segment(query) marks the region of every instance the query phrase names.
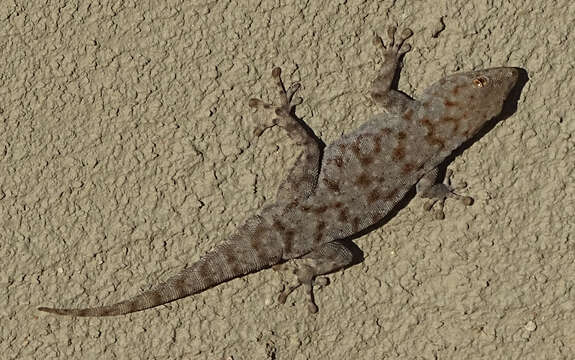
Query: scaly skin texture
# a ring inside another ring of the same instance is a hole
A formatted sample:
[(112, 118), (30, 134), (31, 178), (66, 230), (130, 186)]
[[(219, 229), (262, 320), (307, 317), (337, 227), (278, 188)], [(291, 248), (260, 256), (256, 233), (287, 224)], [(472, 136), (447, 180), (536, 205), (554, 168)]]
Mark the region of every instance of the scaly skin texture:
[(414, 185), (419, 196), (434, 199), (428, 209), (438, 200), (440, 204), (436, 217), (443, 217), (442, 205), (446, 197), (458, 198), (467, 204), (471, 204), (471, 198), (456, 195), (448, 183), (437, 183), (438, 165), (465, 141), (472, 137), (487, 122), (502, 111), (502, 104), (517, 81), (517, 69), (504, 67), (454, 74), (442, 79), (428, 88), (418, 102), (390, 87), (402, 55), (411, 49), (404, 41), (413, 34), (409, 28), (397, 35), (395, 26), (387, 30), (387, 45), (378, 36), (374, 43), (382, 49), (384, 63), (372, 86), (372, 99), (385, 110), (375, 115), (358, 129), (340, 138), (323, 149), (320, 141), (306, 128), (295, 114), (295, 107), (303, 100), (293, 96), (299, 87), (297, 83), (286, 89), (283, 84), (279, 67), (271, 72), (282, 101), (276, 106), (255, 98), (249, 101), (250, 106), (270, 113), (270, 121), (259, 128), (260, 133), (267, 127), (277, 125), (285, 129), (294, 142), (304, 148), (287, 178), (280, 186), (275, 203), (264, 207), (260, 214), (249, 218), (231, 237), (188, 268), (155, 288), (128, 300), (102, 307), (79, 309), (59, 309), (40, 307), (41, 311), (62, 315), (85, 316), (107, 316), (127, 314), (164, 304), (202, 291), (234, 278), (269, 267), (282, 268), (285, 261), (294, 259), (298, 284), (288, 288), (280, 294), (279, 301), (283, 303), (291, 292), (303, 284), (308, 295), (308, 310), (316, 313), (312, 289), (317, 276), (335, 271), (351, 264), (354, 259), (350, 237), (381, 221), (404, 197)]

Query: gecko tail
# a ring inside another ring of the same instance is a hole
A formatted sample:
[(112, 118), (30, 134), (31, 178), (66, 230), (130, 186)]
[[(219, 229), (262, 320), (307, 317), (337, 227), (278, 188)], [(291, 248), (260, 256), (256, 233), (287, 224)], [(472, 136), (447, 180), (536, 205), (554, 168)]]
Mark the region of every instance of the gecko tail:
[(174, 301), (181, 298), (191, 295), (189, 288), (184, 285), (185, 280), (184, 275), (187, 269), (182, 273), (170, 279), (156, 288), (145, 292), (136, 296), (131, 299), (119, 302), (111, 305), (89, 308), (68, 309), (62, 308), (39, 307), (38, 310), (44, 312), (60, 315), (76, 316), (83, 317), (97, 317), (122, 315), (147, 309)]
[(162, 284), (157, 288), (143, 293), (136, 296), (131, 299), (119, 302), (111, 305), (89, 308), (68, 309), (64, 308), (59, 308), (39, 307), (38, 310), (44, 312), (60, 315), (76, 316), (83, 317), (97, 317), (122, 315), (147, 309), (163, 304), (171, 302), (189, 295), (187, 289), (182, 286), (178, 287), (178, 282), (177, 278), (181, 278), (183, 275), (178, 275)]
[[(162, 305), (198, 293), (232, 279), (266, 268), (281, 262), (281, 250), (274, 246), (264, 246), (261, 238), (257, 241), (253, 241), (253, 236), (260, 237), (252, 231), (239, 231), (231, 240), (218, 246), (198, 261), (163, 283), (152, 289), (127, 300), (110, 305), (98, 307), (73, 309), (38, 307), (39, 311), (60, 315), (87, 317), (118, 316), (143, 310)], [(244, 230), (255, 230), (262, 234), (262, 226), (254, 228), (249, 222)], [(268, 232), (265, 241), (275, 241), (273, 234)]]

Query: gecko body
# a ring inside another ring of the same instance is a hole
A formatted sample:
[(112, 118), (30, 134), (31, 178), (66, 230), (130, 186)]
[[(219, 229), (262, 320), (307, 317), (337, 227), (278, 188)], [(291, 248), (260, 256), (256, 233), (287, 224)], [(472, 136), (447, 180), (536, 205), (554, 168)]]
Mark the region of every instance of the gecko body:
[(439, 202), (438, 218), (443, 214), (441, 209), (446, 198), (457, 198), (469, 205), (472, 199), (454, 193), (448, 183), (437, 182), (439, 164), (464, 142), (472, 137), (491, 119), (501, 112), (503, 104), (518, 78), (518, 69), (505, 67), (453, 74), (438, 81), (427, 89), (417, 101), (392, 88), (392, 82), (401, 58), (411, 47), (404, 42), (413, 34), (409, 28), (398, 34), (394, 26), (387, 30), (387, 43), (376, 37), (376, 43), (383, 51), (383, 65), (372, 86), (371, 97), (384, 111), (375, 115), (360, 127), (322, 149), (322, 145), (295, 114), (295, 107), (303, 101), (294, 95), (300, 86), (296, 83), (286, 89), (278, 67), (271, 73), (281, 98), (280, 104), (270, 104), (258, 99), (250, 99), (249, 106), (270, 113), (270, 121), (262, 127), (276, 125), (282, 127), (302, 150), (287, 178), (279, 187), (275, 203), (264, 207), (259, 214), (249, 218), (225, 241), (189, 267), (160, 285), (131, 299), (110, 305), (80, 309), (59, 309), (42, 307), (38, 310), (61, 315), (88, 316), (121, 315), (154, 307), (200, 292), (234, 278), (292, 260), (298, 265), (295, 272), (299, 284), (287, 288), (280, 294), (279, 301), (284, 303), (288, 295), (301, 284), (308, 294), (308, 310), (317, 312), (312, 290), (318, 276), (335, 271), (351, 264), (353, 260), (351, 237), (378, 223), (388, 215), (414, 186), (420, 196)]

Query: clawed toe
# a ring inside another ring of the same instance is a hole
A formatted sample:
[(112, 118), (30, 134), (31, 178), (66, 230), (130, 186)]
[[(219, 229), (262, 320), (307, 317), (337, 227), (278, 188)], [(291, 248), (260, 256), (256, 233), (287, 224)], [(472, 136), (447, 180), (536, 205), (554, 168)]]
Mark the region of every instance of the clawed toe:
[(285, 304), (289, 295), (297, 289), (302, 286), (306, 289), (306, 299), (308, 311), (311, 313), (318, 313), (318, 306), (316, 305), (313, 291), (313, 287), (316, 286), (319, 288), (325, 286), (329, 284), (329, 280), (327, 278), (321, 277), (310, 283), (298, 283), (294, 285), (286, 287), (278, 296), (278, 303)]
[(272, 107), (272, 105), (265, 102), (259, 99), (255, 98), (251, 98), (248, 103), (248, 106), (254, 108), (261, 108), (268, 109)]
[(411, 50), (411, 45), (404, 42), (414, 34), (412, 30), (408, 28), (403, 29), (400, 34), (397, 34), (397, 26), (389, 26), (386, 33), (386, 37), (385, 41), (380, 37), (376, 35), (373, 42), (377, 46), (381, 48), (384, 52), (384, 54), (393, 54), (397, 56), (400, 56)]
[(445, 215), (443, 210), (446, 198), (450, 198), (461, 201), (464, 205), (469, 206), (473, 204), (473, 198), (460, 195), (454, 192), (465, 188), (468, 185), (464, 183), (452, 186), (451, 182), (452, 170), (449, 169), (446, 174), (444, 183), (435, 185), (430, 193), (432, 200), (424, 204), (423, 209), (430, 212), (436, 206), (435, 215), (435, 219), (441, 220), (445, 218)]
[[(278, 303), (285, 304), (289, 295), (293, 293), (297, 289), (303, 286), (306, 294), (306, 299), (308, 311), (311, 313), (318, 313), (318, 307), (315, 302), (313, 287), (320, 288), (329, 285), (329, 279), (325, 277), (315, 277), (313, 274), (313, 269), (306, 266), (301, 267), (303, 268), (297, 268), (294, 272), (297, 277), (297, 283), (294, 285), (286, 286), (280, 293), (278, 297)], [(275, 270), (285, 270), (285, 268), (278, 268)]]
[(265, 129), (275, 125), (282, 125), (279, 118), (286, 118), (292, 116), (295, 112), (295, 108), (303, 102), (302, 97), (293, 97), (300, 88), (301, 84), (297, 82), (292, 84), (286, 89), (281, 78), (281, 69), (277, 67), (272, 70), (272, 75), (275, 85), (278, 89), (280, 97), (280, 103), (278, 104), (268, 103), (260, 99), (255, 98), (251, 98), (248, 103), (248, 106), (252, 108), (273, 111), (274, 115), (278, 117), (271, 119), (271, 123), (258, 126), (254, 133), (259, 136)]
[(281, 78), (281, 70), (278, 66), (272, 70), (272, 75), (275, 84), (279, 91), (280, 99), (280, 104), (278, 105), (270, 104), (259, 99), (253, 98), (249, 100), (248, 105), (253, 108), (262, 108), (267, 109), (276, 108), (280, 108), (289, 112), (292, 112), (295, 107), (303, 102), (303, 99), (300, 97), (294, 97), (295, 93), (300, 89), (301, 85), (300, 83), (296, 82), (292, 84), (286, 89), (283, 82)]

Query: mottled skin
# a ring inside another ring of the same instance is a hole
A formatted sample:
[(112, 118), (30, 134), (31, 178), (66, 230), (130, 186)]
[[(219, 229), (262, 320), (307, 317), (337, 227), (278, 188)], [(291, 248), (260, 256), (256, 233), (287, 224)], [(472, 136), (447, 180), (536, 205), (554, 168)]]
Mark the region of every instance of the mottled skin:
[[(117, 304), (87, 309), (68, 309), (38, 308), (42, 311), (63, 315), (86, 316), (108, 316), (125, 314), (161, 305), (202, 291), (234, 278), (276, 265), (295, 258), (298, 285), (287, 288), (279, 297), (280, 302), (285, 302), (288, 295), (300, 284), (304, 285), (308, 294), (308, 308), (312, 313), (318, 310), (313, 300), (312, 287), (316, 276), (335, 271), (352, 263), (351, 237), (383, 219), (414, 185), (420, 196), (440, 201), (441, 208), (446, 197), (458, 198), (469, 204), (472, 199), (454, 194), (448, 184), (437, 183), (437, 166), (459, 146), (475, 134), (488, 121), (501, 112), (503, 103), (516, 82), (518, 74), (515, 68), (496, 68), (455, 74), (442, 79), (428, 88), (418, 102), (390, 87), (402, 55), (411, 48), (403, 42), (413, 34), (408, 28), (398, 35), (393, 26), (387, 31), (388, 46), (378, 37), (375, 42), (383, 51), (383, 66), (373, 83), (371, 94), (374, 101), (384, 109), (356, 130), (342, 137), (324, 148), (295, 115), (295, 107), (303, 100), (293, 97), (300, 84), (285, 89), (278, 67), (271, 73), (282, 98), (279, 105), (268, 104), (258, 99), (250, 99), (249, 106), (271, 113), (271, 122), (262, 127), (277, 125), (285, 129), (289, 135), (303, 150), (287, 178), (280, 186), (275, 203), (263, 208), (260, 214), (250, 218), (224, 243), (218, 246), (198, 261), (156, 288)], [(439, 208), (438, 218), (444, 214)]]

